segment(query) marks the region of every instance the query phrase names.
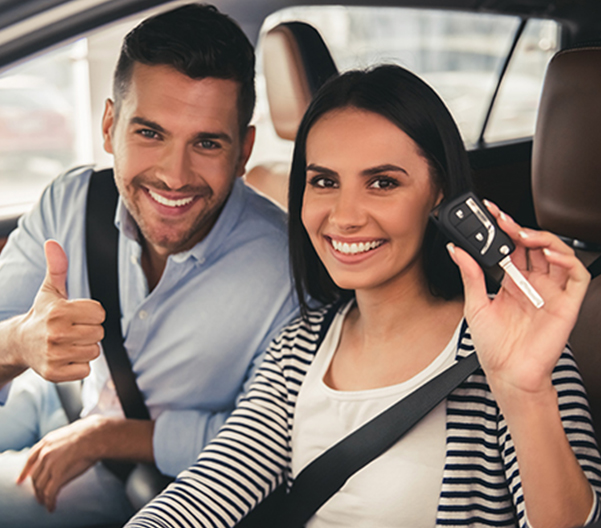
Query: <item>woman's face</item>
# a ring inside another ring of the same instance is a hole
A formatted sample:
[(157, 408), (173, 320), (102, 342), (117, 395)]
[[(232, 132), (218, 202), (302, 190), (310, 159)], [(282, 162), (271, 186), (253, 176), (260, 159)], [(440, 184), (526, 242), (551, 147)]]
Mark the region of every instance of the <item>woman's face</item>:
[(346, 108), (327, 113), (317, 121), (308, 134), (306, 148), (307, 171), (302, 214), (302, 221), (316, 251), (335, 283), (343, 289), (366, 290), (416, 281), (424, 285), (424, 275), (421, 262), (421, 248), (429, 212), (439, 201), (441, 194), (433, 184), (427, 161), (423, 158), (413, 140), (396, 126), (381, 115), (354, 108)]

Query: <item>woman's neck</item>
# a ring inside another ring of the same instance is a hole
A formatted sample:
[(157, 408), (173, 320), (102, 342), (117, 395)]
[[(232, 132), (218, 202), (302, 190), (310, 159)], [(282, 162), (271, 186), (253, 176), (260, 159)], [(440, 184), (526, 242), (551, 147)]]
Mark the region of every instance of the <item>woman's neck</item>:
[(333, 388), (340, 390), (361, 390), (392, 385), (408, 380), (423, 370), (440, 354), (451, 338), (463, 314), (463, 304), (462, 300), (450, 301), (434, 297), (427, 288), (415, 283), (404, 289), (385, 288), (380, 291), (356, 291), (356, 305), (347, 313), (338, 347), (324, 381)]
[(356, 323), (363, 328), (362, 334), (386, 339), (389, 336), (397, 336), (401, 333), (413, 327), (427, 325), (429, 321), (436, 318), (435, 314), (451, 310), (457, 312), (456, 306), (457, 302), (445, 300), (434, 296), (430, 291), (425, 279), (417, 279), (392, 286), (388, 285), (375, 289), (356, 291)]

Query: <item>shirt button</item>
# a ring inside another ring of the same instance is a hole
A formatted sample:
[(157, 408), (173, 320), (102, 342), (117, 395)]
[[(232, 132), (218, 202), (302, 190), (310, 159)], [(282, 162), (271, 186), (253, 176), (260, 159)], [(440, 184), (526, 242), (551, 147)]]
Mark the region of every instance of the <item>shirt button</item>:
[(107, 388), (112, 391), (116, 390), (115, 389), (115, 385), (112, 379), (109, 379), (107, 382)]
[(136, 265), (138, 264), (138, 260), (136, 256), (137, 255), (132, 254), (130, 258), (132, 264)]
[(142, 320), (146, 319), (148, 316), (148, 312), (144, 310), (141, 310), (139, 313), (139, 318)]

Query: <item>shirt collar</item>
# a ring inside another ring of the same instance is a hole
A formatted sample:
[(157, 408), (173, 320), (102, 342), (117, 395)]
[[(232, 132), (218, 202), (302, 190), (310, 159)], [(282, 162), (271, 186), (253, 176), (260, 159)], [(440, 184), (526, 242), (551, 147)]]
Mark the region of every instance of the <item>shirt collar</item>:
[[(216, 222), (206, 237), (189, 250), (169, 256), (182, 263), (191, 257), (200, 262), (204, 262), (218, 250), (223, 241), (236, 225), (244, 207), (245, 199), (244, 184), (241, 178), (236, 177), (231, 192)], [(124, 236), (139, 244), (139, 233), (135, 221), (127, 209), (120, 196), (115, 215), (115, 226)]]

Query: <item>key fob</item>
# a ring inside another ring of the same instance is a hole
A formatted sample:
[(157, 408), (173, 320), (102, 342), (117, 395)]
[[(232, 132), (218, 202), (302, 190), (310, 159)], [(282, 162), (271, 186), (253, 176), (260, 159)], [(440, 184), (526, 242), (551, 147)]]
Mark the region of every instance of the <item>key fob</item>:
[(430, 213), (431, 218), (441, 230), (454, 244), (468, 252), (482, 267), (488, 269), (492, 268), (515, 249), (515, 245), (508, 235), (500, 229), (495, 219), (474, 193), (468, 192), (448, 202), (441, 204)]

